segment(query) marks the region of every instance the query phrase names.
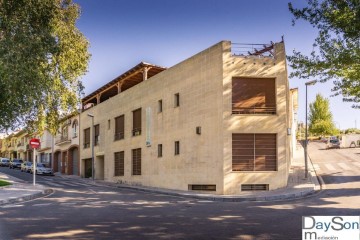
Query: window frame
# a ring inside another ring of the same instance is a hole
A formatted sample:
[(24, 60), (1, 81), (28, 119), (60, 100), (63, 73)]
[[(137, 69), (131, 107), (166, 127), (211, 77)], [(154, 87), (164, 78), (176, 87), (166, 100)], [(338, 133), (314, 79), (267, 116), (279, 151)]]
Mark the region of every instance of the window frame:
[(180, 141), (175, 141), (174, 146), (174, 154), (175, 156), (180, 155)]
[[(91, 138), (91, 134), (90, 127), (87, 128), (83, 130), (84, 132), (84, 137), (83, 141), (84, 139), (83, 147), (84, 149), (89, 148), (90, 148)], [(88, 130), (88, 134), (86, 133)], [(88, 140), (87, 138), (88, 135)]]
[(125, 156), (124, 151), (119, 151), (121, 152), (114, 152), (114, 177), (124, 176), (125, 174)]

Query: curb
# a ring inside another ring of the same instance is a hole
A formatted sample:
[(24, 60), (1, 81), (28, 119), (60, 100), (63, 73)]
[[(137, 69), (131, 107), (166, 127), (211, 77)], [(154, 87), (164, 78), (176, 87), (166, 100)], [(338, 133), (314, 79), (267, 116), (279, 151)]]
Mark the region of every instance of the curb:
[(19, 197), (15, 197), (4, 200), (0, 200), (0, 205), (4, 205), (16, 203), (27, 201), (42, 197), (46, 196), (54, 192), (53, 189), (45, 189), (38, 193), (30, 195)]
[(314, 188), (308, 188), (307, 190), (295, 193), (289, 193), (271, 196), (264, 196), (244, 197), (232, 196), (210, 195), (196, 195), (189, 193), (181, 193), (177, 192), (165, 191), (158, 189), (142, 188), (134, 186), (126, 185), (119, 185), (115, 186), (106, 184), (100, 184), (110, 187), (128, 189), (142, 192), (146, 192), (166, 195), (173, 196), (190, 198), (197, 199), (213, 201), (222, 202), (253, 202), (274, 201), (278, 201), (298, 199), (308, 196), (316, 192)]

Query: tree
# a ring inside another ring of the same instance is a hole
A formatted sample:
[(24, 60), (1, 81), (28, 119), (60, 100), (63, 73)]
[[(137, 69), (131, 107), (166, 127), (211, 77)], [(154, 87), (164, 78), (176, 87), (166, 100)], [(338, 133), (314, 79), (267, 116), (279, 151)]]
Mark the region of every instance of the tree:
[(55, 135), (61, 117), (76, 110), (80, 102), (80, 93), (84, 90), (79, 77), (86, 72), (90, 55), (88, 51), (89, 42), (77, 28), (75, 24), (80, 15), (80, 7), (71, 0), (0, 0), (0, 131), (11, 129), (27, 124), (30, 129), (42, 132), (46, 126), (51, 133)]
[(322, 82), (330, 80), (334, 80), (334, 95), (343, 94), (343, 101), (354, 102), (353, 107), (360, 108), (360, 10), (360, 1), (356, 0), (308, 0), (308, 6), (301, 9), (297, 9), (289, 2), (289, 10), (294, 16), (293, 25), (295, 24), (295, 20), (302, 19), (309, 22), (312, 26), (318, 29), (319, 33), (313, 45), (314, 49), (309, 57), (294, 50), (293, 55), (288, 57), (291, 67), (295, 70), (289, 76), (302, 78), (317, 77)]
[(316, 94), (316, 100), (312, 103), (310, 103), (310, 107), (309, 120), (310, 121), (309, 128), (310, 133), (317, 135), (323, 136), (326, 135), (333, 135), (337, 134), (337, 130), (334, 125), (331, 112), (330, 113), (329, 103), (328, 99), (323, 98), (320, 94)]

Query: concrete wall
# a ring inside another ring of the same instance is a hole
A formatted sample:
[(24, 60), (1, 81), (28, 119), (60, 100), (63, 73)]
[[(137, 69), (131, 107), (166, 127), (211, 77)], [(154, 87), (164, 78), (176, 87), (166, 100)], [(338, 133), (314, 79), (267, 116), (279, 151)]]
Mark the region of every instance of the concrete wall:
[[(218, 44), (127, 90), (104, 102), (86, 111), (81, 114), (81, 131), (91, 126), (91, 119), (86, 115), (89, 113), (95, 116), (95, 124), (100, 124), (100, 145), (95, 147), (95, 155), (104, 155), (104, 179), (111, 181), (119, 181), (134, 184), (184, 190), (188, 190), (188, 184), (217, 184), (217, 193), (222, 193), (223, 180), (222, 175), (223, 168), (222, 159), (222, 91), (218, 90), (222, 88), (222, 44)], [(131, 149), (142, 148), (142, 176), (133, 176), (131, 170)], [(125, 151), (125, 177), (114, 177), (114, 153), (118, 151)], [(142, 107), (142, 135), (131, 137), (132, 123), (132, 111)], [(114, 118), (125, 113), (125, 139), (114, 142)], [(151, 125), (150, 129), (151, 139), (151, 146), (146, 146), (146, 108), (151, 108)], [(91, 158), (91, 148), (85, 149), (81, 148), (81, 159)], [(180, 155), (174, 155), (174, 141), (180, 141)], [(176, 93), (180, 93), (180, 106), (174, 109), (174, 97)], [(163, 157), (157, 158), (157, 144), (163, 144)], [(158, 114), (158, 100), (163, 100), (163, 112)], [(196, 134), (196, 126), (201, 126), (201, 135)], [(110, 120), (110, 129), (108, 129), (108, 120)], [(84, 139), (80, 138), (82, 147)]]
[[(288, 119), (287, 115), (288, 109), (288, 84), (284, 43), (279, 43), (275, 44), (274, 57), (244, 56), (231, 56), (231, 42), (224, 42), (224, 62), (223, 85), (223, 94), (224, 98), (223, 105), (224, 112), (223, 115), (224, 123), (223, 127), (224, 149), (224, 194), (236, 194), (240, 192), (241, 184), (269, 184), (270, 190), (286, 186), (287, 182), (289, 159), (289, 138), (287, 134)], [(277, 134), (277, 150), (278, 170), (271, 172), (232, 172), (232, 133), (272, 133)], [(247, 114), (243, 115), (232, 115), (232, 77), (265, 78), (275, 78), (276, 84), (276, 97), (277, 111), (276, 115), (251, 115)]]

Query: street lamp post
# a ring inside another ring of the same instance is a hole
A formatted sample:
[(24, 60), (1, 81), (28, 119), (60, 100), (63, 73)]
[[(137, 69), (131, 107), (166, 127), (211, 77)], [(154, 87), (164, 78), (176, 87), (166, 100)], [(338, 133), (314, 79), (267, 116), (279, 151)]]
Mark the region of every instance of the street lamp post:
[(91, 143), (92, 147), (91, 145), (92, 151), (92, 178), (93, 182), (95, 178), (94, 177), (95, 173), (94, 154), (94, 116), (90, 114), (86, 114), (89, 115), (87, 116), (92, 118), (91, 136), (92, 140)]
[(308, 112), (308, 104), (307, 91), (307, 87), (310, 85), (315, 85), (317, 81), (318, 80), (314, 80), (305, 83), (306, 89), (306, 109), (305, 116), (306, 114), (305, 127), (305, 142), (304, 146), (305, 168), (305, 177), (307, 180), (308, 176), (308, 163), (307, 158), (308, 154), (307, 154), (308, 136), (308, 116), (307, 118)]

